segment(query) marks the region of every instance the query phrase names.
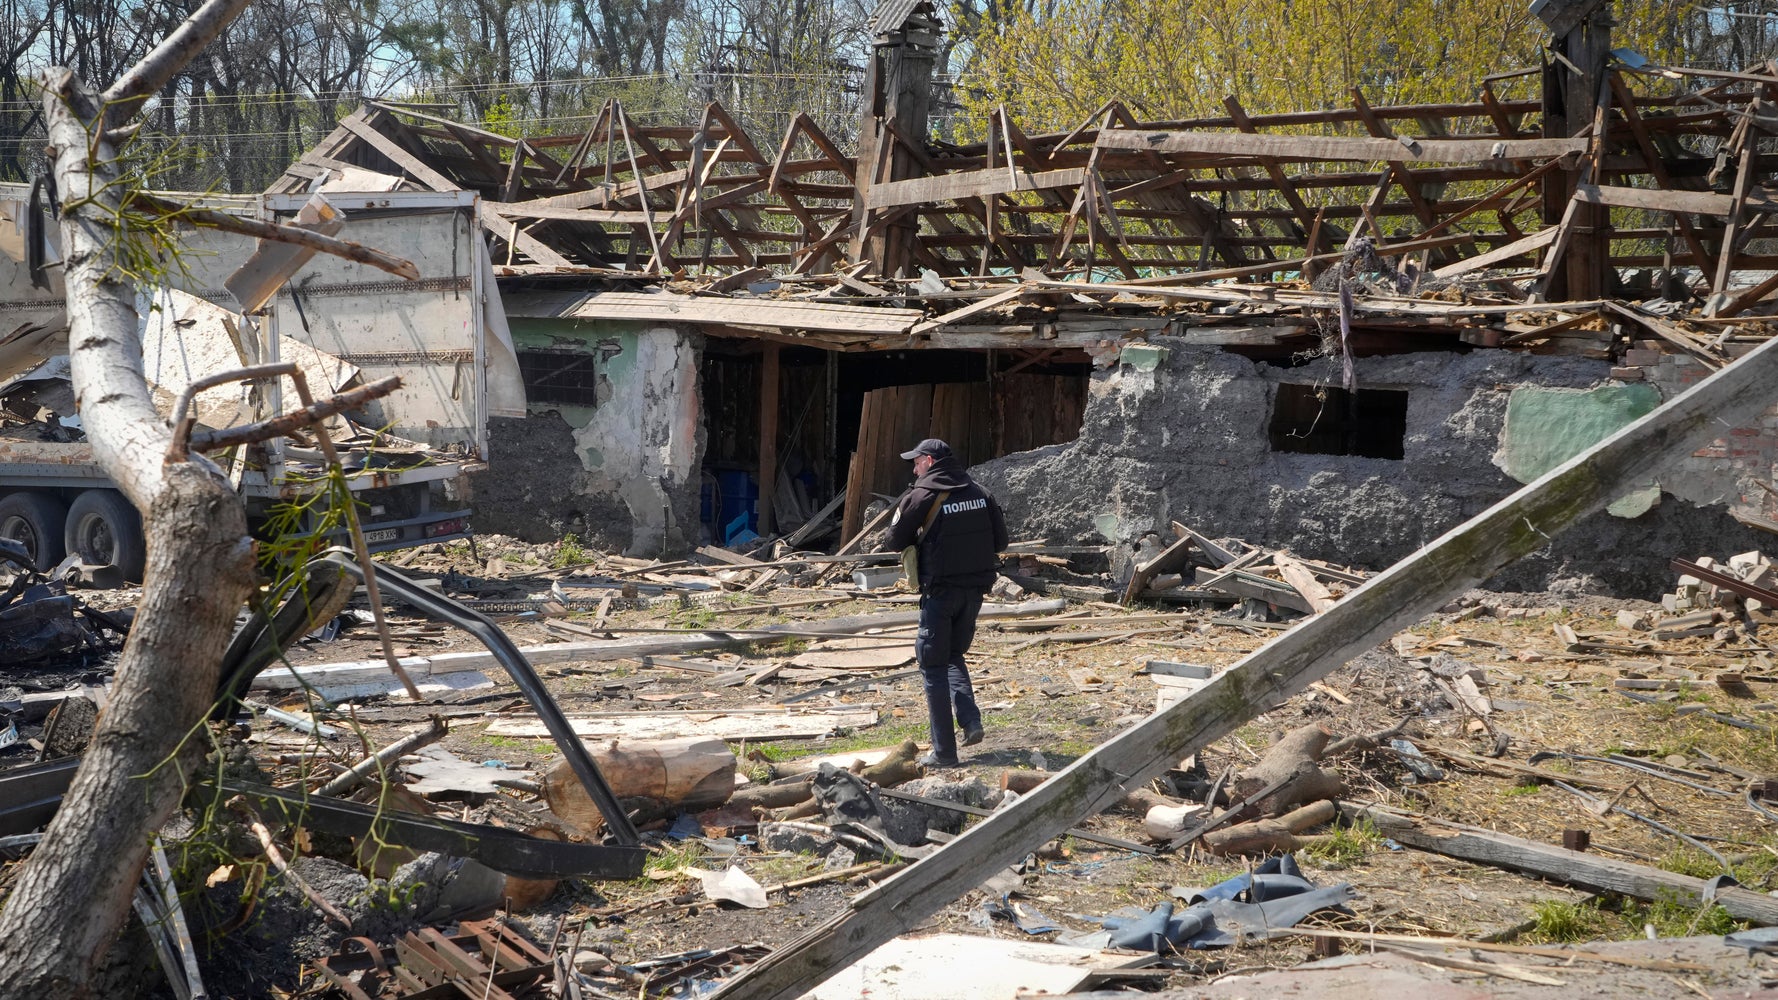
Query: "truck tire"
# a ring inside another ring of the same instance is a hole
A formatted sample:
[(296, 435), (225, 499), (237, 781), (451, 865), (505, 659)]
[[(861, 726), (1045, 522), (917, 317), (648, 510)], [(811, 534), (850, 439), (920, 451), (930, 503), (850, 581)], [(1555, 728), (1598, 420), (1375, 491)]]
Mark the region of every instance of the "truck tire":
[(78, 553), (83, 561), (96, 565), (115, 565), (129, 581), (140, 582), (145, 566), (145, 539), (140, 518), (134, 507), (117, 491), (108, 489), (87, 490), (78, 495), (68, 509), (64, 539), (66, 550), (71, 553)]
[(55, 567), (65, 555), (64, 528), (67, 508), (52, 495), (30, 491), (20, 491), (0, 497), (0, 536), (22, 543), (31, 554), (37, 570), (45, 572)]

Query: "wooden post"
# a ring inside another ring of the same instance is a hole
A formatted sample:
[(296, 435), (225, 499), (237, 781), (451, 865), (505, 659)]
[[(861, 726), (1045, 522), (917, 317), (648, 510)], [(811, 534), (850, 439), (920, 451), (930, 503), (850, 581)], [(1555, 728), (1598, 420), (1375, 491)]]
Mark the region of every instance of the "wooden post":
[(778, 462), (777, 448), (779, 423), (781, 370), (780, 365), (781, 344), (765, 340), (763, 347), (760, 382), (759, 425), (758, 510), (757, 531), (762, 537), (770, 535), (775, 529), (775, 512), (774, 507)]
[[(1553, 57), (1544, 69), (1545, 138), (1571, 138), (1596, 122), (1599, 109), (1610, 101), (1607, 67), (1611, 46), (1612, 7), (1603, 0), (1536, 0), (1531, 11), (1551, 28)], [(1568, 222), (1570, 237), (1558, 270), (1552, 271), (1544, 294), (1551, 300), (1587, 300), (1605, 297), (1611, 285), (1610, 246), (1610, 208), (1603, 205), (1586, 204), (1577, 206)], [(1569, 214), (1568, 202), (1581, 178), (1581, 166), (1567, 172), (1563, 183), (1546, 182), (1543, 189), (1545, 224), (1556, 224)], [(1595, 135), (1595, 144), (1604, 137)]]
[[(875, 42), (866, 73), (864, 106), (860, 124), (853, 216), (858, 225), (849, 250), (852, 261), (873, 260), (876, 274), (890, 277), (912, 265), (913, 239), (919, 224), (918, 216), (908, 214), (886, 226), (874, 227), (869, 224), (869, 191), (874, 182), (906, 179), (916, 174), (915, 158), (889, 135), (891, 128), (912, 143), (926, 144), (931, 97), (931, 77), (940, 38), (934, 5), (928, 1), (913, 4), (898, 23), (874, 23)], [(884, 159), (880, 175), (869, 166)]]
[(1081, 820), (1113, 805), (1162, 771), (1307, 687), (1335, 668), (1499, 571), (1610, 501), (1626, 486), (1661, 471), (1706, 443), (1724, 426), (1735, 426), (1770, 404), (1778, 368), (1778, 340), (1773, 340), (1380, 574), (1338, 603), (1246, 657), (1190, 697), (1147, 718), (1085, 755), (1015, 804), (981, 822), (927, 858), (855, 898), (848, 909), (737, 975), (714, 995), (719, 1000), (792, 1000), (896, 935), (912, 929), (994, 873)]

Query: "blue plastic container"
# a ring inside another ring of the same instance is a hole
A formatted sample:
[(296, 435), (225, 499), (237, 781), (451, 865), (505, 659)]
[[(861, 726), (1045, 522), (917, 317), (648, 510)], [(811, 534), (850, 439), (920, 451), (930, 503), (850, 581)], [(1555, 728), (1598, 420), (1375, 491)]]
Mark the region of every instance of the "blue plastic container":
[[(747, 472), (738, 470), (729, 470), (716, 473), (720, 495), (720, 506), (715, 522), (724, 528), (724, 545), (728, 543), (743, 530), (757, 531), (757, 484)], [(734, 526), (740, 521), (740, 529)]]

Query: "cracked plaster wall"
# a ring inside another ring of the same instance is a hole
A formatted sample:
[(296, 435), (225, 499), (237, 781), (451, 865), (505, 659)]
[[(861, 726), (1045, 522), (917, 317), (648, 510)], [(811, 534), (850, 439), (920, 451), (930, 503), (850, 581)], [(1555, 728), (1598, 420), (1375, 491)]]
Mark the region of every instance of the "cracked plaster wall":
[(592, 355), (598, 373), (597, 404), (590, 406), (532, 402), (524, 420), (493, 420), (490, 429), (494, 459), (475, 484), (475, 525), (478, 531), (509, 534), (533, 541), (552, 540), (572, 532), (596, 548), (644, 557), (683, 551), (696, 537), (700, 470), (705, 442), (698, 377), (703, 338), (675, 328), (589, 321), (514, 319), (513, 336), (519, 349), (574, 350)]
[[(1076, 441), (996, 459), (974, 471), (1003, 501), (1014, 536), (1117, 545), (1119, 573), (1142, 534), (1154, 530), (1170, 540), (1169, 520), (1179, 520), (1211, 536), (1232, 536), (1316, 558), (1377, 569), (1397, 561), (1509, 494), (1520, 485), (1494, 464), (1511, 392), (1520, 385), (1585, 389), (1608, 379), (1605, 362), (1507, 352), (1427, 353), (1358, 359), (1358, 386), (1409, 391), (1403, 460), (1273, 452), (1268, 431), (1277, 385), (1339, 378), (1326, 361), (1287, 370), (1169, 338), (1152, 339), (1168, 353), (1152, 371), (1123, 363), (1094, 375), (1081, 436)], [(1595, 516), (1489, 582), (1500, 589), (1599, 590), (1650, 597), (1673, 585), (1665, 562), (1674, 554), (1720, 551), (1746, 540), (1749, 532), (1718, 511), (1668, 497), (1636, 519)]]

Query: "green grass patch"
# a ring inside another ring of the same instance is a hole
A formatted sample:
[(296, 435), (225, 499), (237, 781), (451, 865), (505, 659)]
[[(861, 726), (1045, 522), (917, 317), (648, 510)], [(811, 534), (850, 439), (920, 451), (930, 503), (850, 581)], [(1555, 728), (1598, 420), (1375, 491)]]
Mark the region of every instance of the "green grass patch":
[(1546, 944), (1573, 943), (1595, 939), (1605, 935), (1611, 922), (1594, 906), (1551, 899), (1538, 901), (1533, 908), (1533, 927), (1524, 935), (1528, 943)]
[(496, 748), (520, 751), (539, 754), (553, 754), (559, 752), (552, 740), (493, 735), (480, 735), (471, 738), (478, 742)]
[(1663, 857), (1658, 864), (1659, 868), (1671, 872), (1703, 879), (1708, 879), (1723, 873), (1721, 864), (1709, 855), (1694, 848), (1686, 847), (1673, 850)]
[(550, 562), (551, 568), (560, 569), (580, 564), (589, 561), (587, 553), (576, 533), (568, 533), (563, 536)]
[(1663, 891), (1654, 902), (1633, 906), (1626, 912), (1626, 918), (1637, 924), (1653, 924), (1659, 937), (1679, 937), (1699, 935), (1717, 936), (1724, 935), (1750, 926), (1745, 922), (1736, 920), (1718, 904), (1712, 902), (1702, 907), (1694, 906), (1680, 899), (1671, 891)]
[(1305, 851), (1319, 866), (1328, 869), (1345, 868), (1364, 859), (1381, 847), (1383, 838), (1371, 820), (1365, 818), (1354, 824), (1339, 824), (1334, 826), (1327, 840), (1310, 845)]
[(646, 884), (653, 884), (660, 880), (648, 878), (649, 873), (662, 873), (695, 866), (705, 853), (703, 845), (693, 839), (678, 843), (668, 843), (651, 852), (644, 864), (644, 875), (638, 880)]
[(1515, 784), (1501, 790), (1499, 794), (1503, 797), (1513, 797), (1534, 795), (1539, 794), (1545, 786), (1533, 780)]

